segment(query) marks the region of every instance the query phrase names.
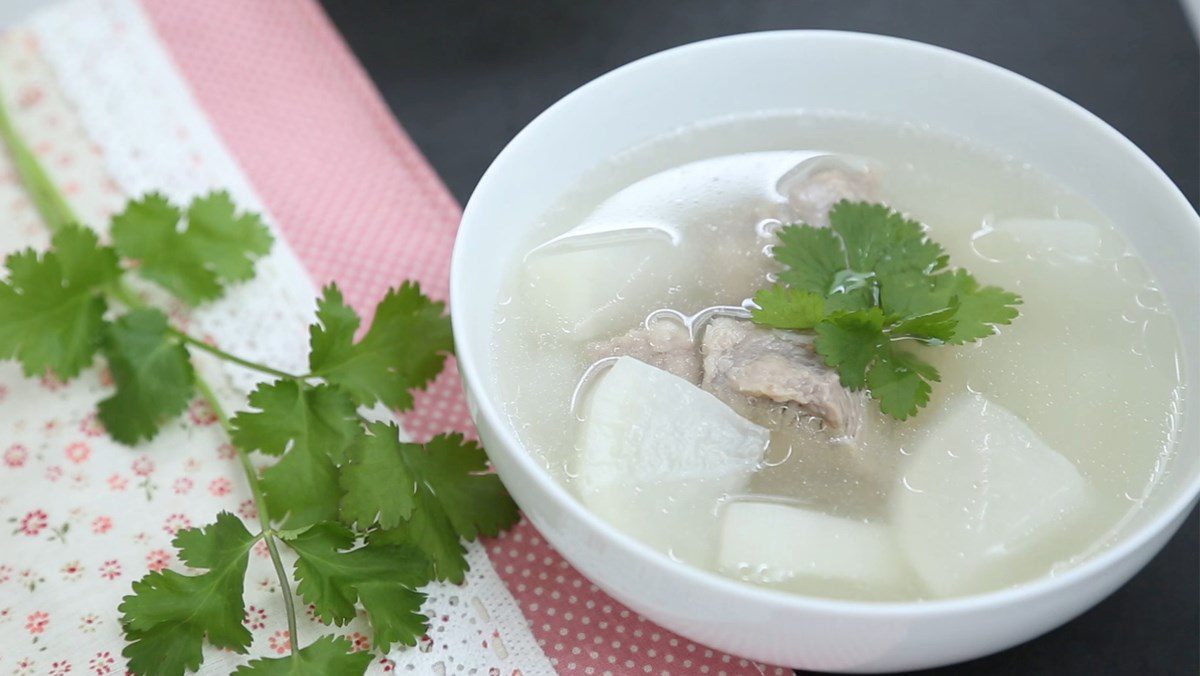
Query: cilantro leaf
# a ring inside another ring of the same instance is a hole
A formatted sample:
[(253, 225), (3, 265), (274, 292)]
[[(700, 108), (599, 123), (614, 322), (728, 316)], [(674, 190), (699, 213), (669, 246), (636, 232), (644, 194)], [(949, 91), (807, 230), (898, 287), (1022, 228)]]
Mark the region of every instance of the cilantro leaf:
[(336, 465), (344, 459), (346, 449), (363, 433), (353, 402), (339, 389), (326, 385), (309, 387), (292, 380), (282, 380), (260, 386), (249, 396), (248, 405), (256, 410), (238, 413), (231, 421), (233, 443), (248, 452), (257, 450), (269, 455), (283, 456), (279, 462), (264, 471), (261, 478), (268, 508), (275, 518), (284, 518), (284, 527), (297, 528), (336, 518), (341, 493)]
[(1016, 306), (1022, 302), (1019, 296), (996, 287), (984, 287), (968, 272), (961, 269), (934, 275), (904, 274), (888, 275), (882, 283), (881, 298), (885, 311), (907, 318), (930, 314), (954, 307), (952, 330), (938, 332), (944, 335), (932, 336), (951, 344), (958, 344), (978, 340), (993, 334), (995, 325), (1009, 324), (1018, 314)]
[(826, 309), (831, 312), (849, 312), (868, 309), (876, 305), (876, 282), (874, 273), (861, 273), (850, 270), (842, 270), (835, 275), (833, 285), (826, 299)]
[(498, 476), (488, 472), (488, 460), (485, 452), (476, 442), (465, 439), (461, 433), (437, 435), (408, 457), (409, 462), (422, 487), (436, 497), (457, 534), (469, 542), (480, 536), (495, 536), (520, 519), (517, 507), (505, 490)]
[(817, 293), (778, 285), (758, 291), (753, 300), (758, 307), (751, 310), (752, 319), (756, 323), (781, 329), (811, 329), (825, 316), (825, 300)]
[(404, 457), (405, 451), (419, 446), (398, 441), (396, 427), (380, 423), (373, 423), (368, 426), (370, 434), (362, 436), (348, 451), (349, 463), (342, 468), (341, 485), (345, 492), (340, 509), (342, 521), (352, 525), (357, 522), (361, 528), (368, 528), (377, 522), (382, 528), (393, 528), (411, 517), (416, 489), (415, 480)]
[(868, 375), (867, 381), (872, 397), (879, 400), (881, 409), (885, 413), (900, 420), (907, 419), (928, 403), (931, 388), (930, 381), (936, 382), (940, 380), (940, 376), (935, 368), (914, 355), (889, 345), (879, 354)]
[(170, 334), (167, 317), (159, 310), (143, 309), (125, 314), (109, 327), (103, 348), (117, 391), (98, 404), (98, 416), (111, 436), (119, 442), (131, 445), (142, 439), (149, 439), (155, 436), (163, 423), (181, 413), (189, 403), (194, 389), (195, 376), (187, 349)]
[(185, 225), (179, 225), (184, 214), (161, 194), (151, 193), (138, 200), (131, 201), (123, 212), (113, 217), (112, 234), (116, 249), (124, 256), (138, 261), (138, 273), (158, 284), (185, 302), (193, 305), (222, 296), (225, 283), (245, 280), (253, 276), (253, 261), (268, 252), (272, 241), (269, 232), (257, 216), (248, 214), (236, 215), (227, 193), (216, 193), (194, 199), (189, 208)]
[(413, 406), (412, 390), (423, 388), (441, 372), (446, 356), (452, 353), (453, 345), (449, 319), (444, 313), (444, 304), (432, 301), (421, 293), (418, 283), (406, 282), (398, 289), (389, 290), (377, 307), (371, 326), (359, 343), (352, 342), (360, 321), (352, 309), (344, 303), (340, 292), (335, 285), (327, 286), (318, 305), (318, 323), (310, 328), (310, 371), (330, 383), (346, 390), (357, 403), (368, 406), (381, 402), (392, 409), (407, 410)]
[(779, 234), (780, 243), (771, 249), (775, 259), (787, 267), (778, 275), (781, 282), (795, 289), (817, 293), (825, 298), (828, 312), (865, 310), (878, 304), (878, 287), (883, 276), (914, 273), (920, 275), (930, 274), (945, 267), (947, 259), (940, 245), (928, 239), (921, 224), (903, 216), (883, 205), (842, 200), (830, 210), (831, 227), (827, 229), (804, 225), (788, 225)]
[(362, 676), (374, 658), (368, 651), (351, 652), (352, 645), (347, 638), (326, 635), (319, 638), (294, 654), (277, 658), (261, 658), (250, 661), (233, 672), (235, 676)]
[[(901, 420), (906, 419), (927, 403), (931, 389), (929, 382), (940, 380), (936, 369), (912, 354), (898, 349), (885, 331), (885, 318), (881, 310), (874, 308), (867, 311), (834, 314), (817, 326), (816, 348), (830, 366), (838, 370), (842, 384), (849, 389), (869, 388), (872, 398), (877, 399), (883, 412)], [(941, 324), (930, 321), (929, 326), (941, 327)]]
[(236, 213), (236, 208), (227, 192), (219, 191), (193, 199), (187, 211), (188, 227), (183, 236), (198, 257), (221, 280), (229, 282), (245, 281), (253, 278), (255, 261), (269, 252), (273, 243), (272, 235), (258, 214), (250, 212)]
[(842, 200), (830, 210), (830, 226), (841, 238), (846, 250), (846, 259), (849, 269), (859, 272), (913, 270), (929, 273), (945, 266), (947, 259), (941, 246), (926, 237), (924, 228), (919, 222), (906, 218), (885, 205)]
[(122, 256), (138, 261), (138, 273), (158, 284), (189, 304), (194, 304), (219, 297), (223, 291), (216, 274), (202, 263), (183, 241), (177, 225), (182, 215), (179, 209), (158, 193), (151, 193), (138, 200), (130, 201), (122, 212), (113, 217), (111, 231), (115, 246)]
[(883, 313), (877, 307), (867, 310), (835, 313), (816, 327), (817, 337), (813, 343), (828, 365), (838, 370), (842, 384), (849, 389), (862, 389), (866, 383), (866, 371), (888, 339), (883, 331), (884, 319)]
[[(505, 491), (496, 474), (487, 473), (487, 456), (479, 445), (458, 435), (438, 435), (424, 445), (400, 443), (397, 438), (397, 429), (389, 425), (372, 425), (372, 431), (377, 437), (389, 439), (415, 481), (412, 499), (412, 514), (394, 526), (372, 534), (372, 543), (413, 543), (429, 556), (438, 579), (458, 583), (466, 579), (467, 565), (466, 552), (459, 538), (473, 540), (481, 536), (494, 536), (520, 519), (516, 505)], [(356, 478), (342, 478), (348, 499), (353, 499), (357, 492), (370, 490)]]
[[(128, 645), (121, 651), (127, 662), (128, 673), (143, 675), (181, 676), (188, 671), (197, 671), (203, 660), (202, 652), (204, 635), (203, 630), (180, 621), (158, 623), (146, 631), (131, 630), (127, 626), (124, 631)], [(157, 593), (165, 597), (169, 594), (200, 596), (201, 592), (195, 585), (173, 585), (170, 589), (160, 580), (151, 581), (148, 577), (133, 584), (135, 592), (148, 594)], [(170, 602), (178, 607), (175, 614), (182, 615), (191, 607), (189, 601), (182, 600)], [(194, 579), (181, 576), (186, 580)], [(245, 652), (244, 646), (239, 652)]]
[(842, 385), (853, 390), (868, 387), (886, 413), (903, 420), (928, 402), (931, 381), (939, 380), (935, 368), (911, 354), (895, 349), (893, 339), (912, 338), (931, 343), (959, 344), (992, 335), (997, 325), (1008, 324), (1017, 316), (1021, 297), (996, 287), (982, 287), (966, 270), (948, 270), (948, 257), (941, 246), (927, 237), (924, 226), (883, 205), (842, 200), (831, 209), (829, 230), (793, 224), (782, 229), (772, 255), (786, 267), (778, 278), (786, 287), (771, 287), (757, 292), (752, 318), (757, 323), (788, 330), (816, 330), (815, 346), (828, 365), (838, 371)]
[(316, 318), (317, 322), (309, 327), (310, 343), (310, 362), (314, 360), (322, 361), (331, 360), (333, 355), (342, 355), (352, 352), (354, 348), (353, 340), (361, 324), (361, 320), (356, 311), (345, 302), (342, 294), (336, 283), (331, 283), (322, 289), (322, 295), (317, 304)]
[(281, 520), (284, 528), (300, 528), (325, 519), (336, 518), (340, 496), (337, 467), (321, 449), (307, 446), (302, 449), (287, 453), (275, 464), (262, 471), (261, 482), (266, 502), (273, 518)]
[(956, 314), (959, 310), (959, 302), (956, 296), (950, 298), (947, 306), (941, 309), (932, 311), (903, 318), (889, 329), (889, 333), (894, 336), (906, 336), (924, 340), (945, 342), (951, 340), (954, 335), (957, 322)]
[[(244, 553), (248, 546), (252, 545), (260, 538), (249, 534), (241, 520), (236, 516), (226, 511), (218, 512), (215, 522), (206, 527), (181, 529), (173, 538), (172, 545), (178, 550), (178, 557), (188, 567), (200, 569), (215, 569), (226, 565)], [(246, 537), (252, 538), (247, 542)]]
[(778, 233), (779, 244), (772, 246), (772, 256), (787, 268), (778, 274), (779, 281), (795, 289), (817, 293), (826, 296), (830, 293), (836, 273), (847, 268), (847, 260), (842, 244), (830, 229), (801, 224), (784, 226)]
[(208, 570), (200, 575), (185, 575), (169, 570), (151, 573), (133, 584), (133, 595), (125, 596), (119, 608), (122, 625), (129, 643), (123, 651), (133, 673), (178, 675), (197, 670), (202, 662), (201, 650), (205, 637), (214, 646), (243, 654), (253, 638), (243, 623), (244, 612), (243, 589), (249, 550), (259, 537), (248, 532), (238, 518), (227, 512), (221, 512), (214, 523), (203, 529), (190, 529), (179, 532), (173, 544), (181, 549), (180, 557), (191, 566)]
[(0, 283), (0, 359), (19, 359), (26, 376), (41, 376), (48, 370), (64, 380), (72, 378), (91, 363), (102, 342), (104, 315), (107, 306), (101, 291), (121, 275), (116, 254), (110, 247), (100, 246), (96, 235), (88, 229), (68, 224), (54, 234), (51, 250), (40, 257), (30, 249), (7, 256), (8, 280)]
[(951, 275), (947, 273), (930, 276), (919, 271), (893, 271), (879, 276), (880, 290), (880, 305), (885, 312), (892, 316), (905, 318), (926, 314), (946, 308), (954, 295), (951, 281)]
[(373, 530), (367, 537), (371, 543), (381, 545), (406, 545), (418, 547), (429, 558), (431, 578), (461, 584), (469, 568), (466, 547), (438, 503), (437, 497), (427, 490), (422, 490), (413, 495), (414, 507), (411, 517), (393, 528)]
[(272, 456), (279, 456), (290, 447), (317, 447), (339, 462), (344, 458), (344, 450), (362, 433), (354, 404), (340, 390), (326, 385), (308, 386), (293, 380), (281, 380), (261, 385), (249, 395), (248, 404), (254, 410), (241, 412), (234, 416), (232, 422), (234, 429), (232, 436), (236, 445), (248, 451), (259, 451)]
[[(377, 564), (367, 566), (366, 573), (374, 576), (368, 580), (361, 570), (355, 587), (361, 603), (369, 618), (373, 631), (372, 643), (375, 648), (386, 652), (394, 642), (411, 647), (429, 630), (428, 618), (420, 611), (426, 595), (415, 590), (430, 580), (428, 559), (416, 548), (388, 545), (383, 547), (370, 543), (356, 551), (363, 551), (378, 559)], [(382, 568), (397, 579), (377, 574)], [(361, 566), (363, 562), (355, 562), (351, 565)]]
[(1017, 305), (1021, 304), (1021, 299), (1018, 295), (993, 286), (982, 286), (968, 273), (962, 270), (957, 270), (952, 274), (944, 275), (951, 278), (951, 284), (958, 308), (954, 315), (955, 325), (953, 334), (947, 339), (947, 343), (958, 344), (979, 340), (994, 334), (996, 325), (1008, 325), (1018, 314)]
[(356, 549), (354, 533), (343, 525), (328, 522), (318, 524), (285, 541), (298, 555), (294, 576), (298, 584), (297, 591), (314, 607), (316, 615), (325, 623), (344, 624), (355, 617), (356, 603), (361, 602), (368, 614), (374, 631), (374, 646), (386, 651), (393, 642), (412, 646), (428, 628), (428, 620), (418, 611), (426, 596), (416, 588), (428, 582), (429, 564), (424, 555), (413, 546), (369, 543)]

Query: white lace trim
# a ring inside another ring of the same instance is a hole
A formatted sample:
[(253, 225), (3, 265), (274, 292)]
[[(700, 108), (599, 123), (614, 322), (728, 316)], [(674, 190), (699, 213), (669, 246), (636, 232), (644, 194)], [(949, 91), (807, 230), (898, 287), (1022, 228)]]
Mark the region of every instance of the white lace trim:
[[(128, 196), (158, 190), (178, 204), (213, 189), (226, 189), (241, 208), (262, 212), (276, 235), (276, 247), (258, 265), (257, 278), (230, 291), (227, 297), (188, 317), (193, 331), (213, 337), (226, 350), (288, 370), (302, 373), (306, 364), (308, 323), (312, 320), (316, 294), (314, 287), (248, 181), (207, 120), (139, 6), (132, 0), (74, 0), (37, 15), (30, 24), (59, 83), (92, 140), (100, 146), (110, 175)], [(468, 546), (471, 570), (465, 586), (430, 584), (425, 609), (433, 621), (428, 640), (417, 648), (394, 650), (389, 656), (398, 672), (521, 674), (528, 676), (554, 673), (511, 595), (496, 573), (480, 543)], [(257, 374), (225, 363), (203, 365), (207, 372), (222, 374), (219, 395), (238, 408), (259, 379)], [(328, 629), (302, 618), (301, 638), (310, 640)], [(209, 666), (232, 665), (226, 653)], [(384, 671), (377, 659), (371, 671)], [(251, 649), (261, 655), (262, 645)]]

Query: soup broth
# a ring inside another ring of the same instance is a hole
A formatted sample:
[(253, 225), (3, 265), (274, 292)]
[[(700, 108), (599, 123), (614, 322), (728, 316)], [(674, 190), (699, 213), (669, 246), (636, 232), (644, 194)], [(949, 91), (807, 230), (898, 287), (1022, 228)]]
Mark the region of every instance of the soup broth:
[[(553, 205), (522, 248), (496, 312), (493, 357), (510, 422), (524, 444), (556, 478), (613, 525), (671, 557), (746, 582), (805, 594), (869, 600), (910, 600), (977, 593), (1020, 583), (1074, 564), (1104, 547), (1153, 488), (1170, 458), (1181, 401), (1176, 324), (1141, 260), (1101, 213), (1032, 167), (932, 130), (832, 114), (782, 113), (718, 121), (682, 130), (623, 153), (591, 171)], [(842, 198), (879, 202), (923, 223), (954, 266), (1023, 297), (1019, 317), (982, 341), (921, 351), (940, 373), (927, 406), (904, 422), (883, 415), (873, 399), (821, 417), (751, 396), (718, 402), (709, 393), (720, 331), (747, 330), (745, 302), (774, 280), (781, 267), (769, 256), (781, 225), (801, 219), (825, 226), (827, 204)], [(624, 447), (635, 437), (653, 447), (655, 462), (589, 461), (595, 443)], [(718, 427), (729, 438), (719, 455), (704, 456)], [(613, 360), (622, 354), (640, 355), (649, 366)], [(620, 430), (621, 420), (642, 420), (643, 430)], [(664, 423), (659, 407), (683, 417)]]

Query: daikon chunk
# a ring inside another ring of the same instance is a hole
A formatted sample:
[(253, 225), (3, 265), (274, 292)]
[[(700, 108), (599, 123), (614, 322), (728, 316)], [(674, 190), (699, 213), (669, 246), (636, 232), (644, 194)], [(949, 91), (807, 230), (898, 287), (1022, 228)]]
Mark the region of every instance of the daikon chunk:
[(780, 583), (799, 578), (811, 578), (850, 583), (859, 586), (892, 586), (900, 582), (907, 568), (894, 543), (890, 529), (883, 525), (833, 516), (780, 503), (747, 501), (728, 504), (723, 510), (718, 558), (719, 568), (727, 574), (747, 580), (768, 583)]
[(596, 384), (585, 407), (578, 446), (579, 453), (575, 470), (585, 498), (612, 485), (648, 484), (667, 481), (696, 481), (729, 477), (742, 481), (756, 468), (769, 440), (769, 431), (741, 417), (715, 397), (683, 379), (629, 357), (620, 357)]
[(595, 385), (584, 408), (575, 471), (583, 503), (615, 527), (680, 559), (696, 565), (710, 566), (715, 545), (710, 526), (720, 500), (732, 492), (742, 490), (761, 459), (769, 439), (769, 431), (742, 418), (718, 399), (682, 378), (629, 357), (620, 357)]
[(1038, 218), (1010, 218), (996, 221), (973, 238), (972, 245), (979, 254), (997, 260), (1009, 260), (1023, 256), (1055, 263), (1091, 263), (1116, 259), (1123, 251), (1123, 244), (1110, 229), (1083, 220)]
[(627, 228), (597, 229), (572, 231), (531, 253), (525, 263), (524, 276), (528, 292), (550, 321), (561, 327), (565, 335), (578, 341), (594, 338), (608, 327), (631, 324), (642, 319), (647, 311), (623, 299), (653, 293), (663, 286), (663, 268), (674, 263), (674, 247), (669, 233), (655, 227), (640, 227), (636, 225)]
[(983, 590), (995, 585), (998, 573), (1035, 545), (1052, 537), (1080, 511), (1089, 498), (1086, 483), (1071, 462), (1046, 444), (1025, 423), (1009, 411), (979, 395), (964, 395), (953, 400), (930, 424), (927, 434), (917, 443), (894, 498), (894, 522), (901, 547), (930, 591), (940, 596)]
[(677, 560), (705, 568), (712, 568), (716, 550), (715, 520), (719, 505), (729, 493), (744, 490), (745, 478), (740, 473), (718, 477), (698, 480), (611, 484), (586, 495), (586, 503), (592, 511), (622, 532), (663, 552)]

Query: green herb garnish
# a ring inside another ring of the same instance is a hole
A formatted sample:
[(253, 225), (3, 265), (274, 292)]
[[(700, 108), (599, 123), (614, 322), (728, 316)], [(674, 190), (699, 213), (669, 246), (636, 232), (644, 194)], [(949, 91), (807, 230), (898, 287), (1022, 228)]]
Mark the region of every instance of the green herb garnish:
[[(299, 647), (293, 591), (280, 549), (288, 546), (296, 556), (295, 589), (323, 623), (343, 625), (364, 610), (373, 629), (373, 647), (385, 651), (394, 644), (415, 645), (430, 625), (420, 609), (426, 596), (418, 589), (433, 580), (463, 581), (468, 568), (463, 541), (497, 534), (520, 518), (515, 505), (489, 467), (482, 448), (458, 434), (440, 435), (424, 444), (401, 442), (398, 426), (367, 421), (357, 410), (379, 404), (401, 411), (413, 407), (413, 393), (436, 377), (453, 348), (445, 306), (426, 297), (415, 282), (387, 292), (360, 341), (354, 340), (362, 321), (333, 284), (324, 289), (310, 333), (309, 373), (292, 374), (233, 355), (184, 332), (127, 286), (126, 275), (136, 273), (189, 305), (219, 298), (231, 284), (253, 278), (256, 262), (272, 245), (271, 233), (256, 214), (238, 212), (226, 192), (197, 197), (184, 211), (156, 193), (131, 202), (112, 222), (112, 247), (81, 225), (11, 125), (0, 102), (0, 131), (45, 222), (54, 232), (50, 250), (40, 255), (31, 250), (8, 255), (0, 288), (0, 359), (16, 359), (29, 376), (75, 377), (102, 355), (111, 371), (115, 392), (98, 404), (98, 417), (114, 440), (130, 445), (153, 438), (199, 394), (209, 405), (233, 442), (257, 507), (259, 526), (251, 530), (233, 514), (221, 513), (211, 525), (180, 531), (172, 543), (192, 573), (152, 572), (136, 582), (120, 606), (122, 628), (129, 643), (123, 652), (132, 673), (177, 676), (201, 668), (203, 643), (246, 654), (253, 638), (244, 625), (244, 577), (251, 547), (264, 541), (276, 570), (287, 613), (291, 650), (288, 656), (252, 660), (236, 674), (362, 674), (372, 660), (369, 652), (354, 653), (348, 640), (327, 635)], [(248, 409), (230, 418), (192, 363), (197, 349), (271, 377), (248, 397)], [(259, 475), (250, 457), (255, 452), (277, 459)]]
[(829, 366), (836, 369), (844, 386), (857, 391), (866, 387), (885, 413), (903, 421), (928, 403), (932, 383), (941, 379), (936, 369), (918, 356), (915, 348), (976, 341), (995, 333), (995, 325), (1009, 324), (1018, 314), (1019, 296), (996, 287), (981, 286), (966, 270), (948, 268), (948, 258), (941, 246), (928, 238), (922, 225), (880, 204), (840, 202), (830, 210), (831, 228), (819, 228), (800, 223), (783, 227), (771, 254), (783, 267), (776, 286), (761, 290), (754, 297), (753, 322), (772, 328), (816, 331), (815, 347)]

